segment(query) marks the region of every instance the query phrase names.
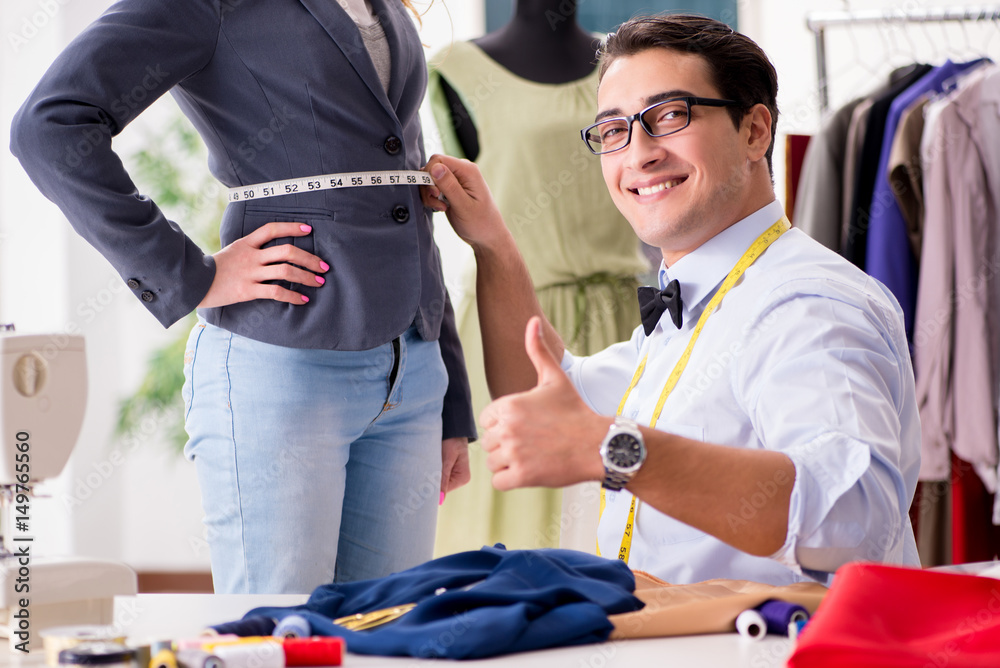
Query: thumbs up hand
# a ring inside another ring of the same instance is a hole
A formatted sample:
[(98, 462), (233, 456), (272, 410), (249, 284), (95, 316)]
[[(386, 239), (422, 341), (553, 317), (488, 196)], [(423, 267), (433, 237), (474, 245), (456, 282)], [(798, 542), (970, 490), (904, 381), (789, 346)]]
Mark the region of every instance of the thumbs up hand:
[(487, 453), (487, 465), (493, 473), (493, 484), (499, 491), (531, 486), (560, 487), (588, 480), (602, 480), (604, 472), (599, 453), (599, 446), (612, 420), (598, 415), (586, 406), (543, 338), (540, 318), (532, 317), (527, 324), (525, 346), (537, 374), (537, 385), (530, 390), (502, 397), (489, 405), (482, 413), (480, 421), (485, 430), (481, 445)]

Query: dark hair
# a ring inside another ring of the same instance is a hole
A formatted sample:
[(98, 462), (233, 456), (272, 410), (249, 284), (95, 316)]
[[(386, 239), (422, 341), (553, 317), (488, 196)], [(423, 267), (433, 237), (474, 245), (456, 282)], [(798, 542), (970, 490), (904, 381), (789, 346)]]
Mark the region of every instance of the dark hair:
[(774, 67), (762, 49), (750, 38), (734, 30), (724, 23), (707, 17), (689, 14), (665, 14), (632, 19), (622, 24), (602, 41), (598, 54), (600, 80), (614, 59), (630, 56), (652, 48), (662, 48), (701, 56), (708, 64), (713, 84), (724, 98), (739, 102), (740, 106), (726, 108), (734, 124), (738, 129), (744, 116), (758, 103), (764, 104), (771, 113), (771, 143), (766, 154), (768, 169), (772, 173), (772, 158), (778, 114), (776, 99), (777, 91), (777, 76)]

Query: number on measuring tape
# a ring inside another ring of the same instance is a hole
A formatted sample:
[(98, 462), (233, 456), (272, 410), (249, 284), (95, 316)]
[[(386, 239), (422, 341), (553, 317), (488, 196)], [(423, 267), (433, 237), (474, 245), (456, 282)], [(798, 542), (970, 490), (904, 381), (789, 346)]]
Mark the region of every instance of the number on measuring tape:
[(361, 172), (321, 175), (302, 178), (263, 183), (250, 186), (241, 186), (228, 189), (228, 201), (234, 202), (307, 192), (317, 192), (323, 190), (353, 187), (396, 185), (432, 185), (433, 181), (426, 172), (411, 170), (397, 171)]

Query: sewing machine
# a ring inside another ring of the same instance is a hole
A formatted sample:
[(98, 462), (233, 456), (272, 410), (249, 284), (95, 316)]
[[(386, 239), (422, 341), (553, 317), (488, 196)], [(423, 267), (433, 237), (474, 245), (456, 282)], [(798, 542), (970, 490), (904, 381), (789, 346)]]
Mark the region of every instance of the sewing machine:
[(87, 391), (86, 361), (83, 336), (64, 335), (17, 335), (10, 325), (0, 326), (0, 537), (0, 637), (8, 637), (10, 650), (41, 650), (39, 631), (49, 627), (113, 624), (114, 596), (137, 594), (136, 574), (124, 564), (106, 560), (72, 557), (46, 557), (36, 554), (34, 539), (37, 527), (32, 511), (33, 488), (39, 482), (59, 477), (76, 443), (84, 417)]

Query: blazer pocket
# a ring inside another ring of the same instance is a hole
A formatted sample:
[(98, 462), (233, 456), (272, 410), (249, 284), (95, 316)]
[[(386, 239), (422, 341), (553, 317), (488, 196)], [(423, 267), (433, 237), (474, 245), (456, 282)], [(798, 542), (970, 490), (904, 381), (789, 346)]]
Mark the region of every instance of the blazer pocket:
[[(331, 224), (335, 219), (335, 213), (327, 209), (300, 207), (284, 207), (269, 205), (252, 204), (246, 207), (243, 220), (243, 237), (271, 222), (291, 222), (309, 224), (314, 230), (305, 236), (280, 237), (265, 243), (262, 248), (290, 244), (311, 254), (315, 254), (315, 236), (318, 227)], [(288, 281), (264, 281), (300, 292), (304, 286), (297, 284), (293, 287)]]

